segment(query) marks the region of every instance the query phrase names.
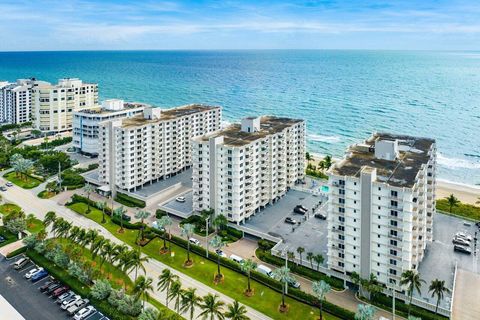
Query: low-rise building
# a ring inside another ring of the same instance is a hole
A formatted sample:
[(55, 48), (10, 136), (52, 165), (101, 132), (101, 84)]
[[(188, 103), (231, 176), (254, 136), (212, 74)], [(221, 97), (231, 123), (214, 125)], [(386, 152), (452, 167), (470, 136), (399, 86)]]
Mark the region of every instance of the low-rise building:
[(407, 270), (416, 270), (424, 256), (427, 242), (432, 240), (433, 215), (435, 214), (436, 164), (436, 144), (432, 139), (382, 133), (376, 133), (362, 143), (349, 146), (344, 159), (336, 163), (328, 172), (329, 180), (328, 221), (328, 268), (349, 274), (356, 271), (362, 278), (368, 278), (372, 273), (380, 282), (400, 289), (399, 283), (402, 273)]
[(99, 143), (99, 123), (110, 120), (131, 117), (142, 113), (145, 107), (148, 107), (149, 105), (138, 103), (126, 103), (122, 100), (116, 99), (110, 99), (102, 102), (101, 106), (92, 107), (78, 110), (73, 112), (73, 147), (75, 147), (78, 152), (89, 155), (97, 156), (100, 148)]
[(98, 85), (86, 83), (79, 79), (73, 78), (71, 79), (60, 79), (58, 84), (54, 85), (46, 83), (36, 86), (33, 90), (33, 99), (32, 103), (34, 112), (33, 112), (35, 121), (34, 126), (39, 130), (45, 133), (55, 133), (72, 130), (73, 116), (73, 112), (79, 109), (98, 106)]
[(301, 120), (269, 116), (242, 119), (241, 124), (235, 124), (216, 132), (193, 139), (193, 209), (198, 212), (203, 210), (214, 209), (215, 213), (225, 215), (229, 221), (238, 223), (243, 222), (258, 211), (282, 197), (296, 183), (304, 179), (305, 173), (305, 122)]
[(114, 195), (117, 190), (134, 191), (147, 184), (167, 178), (188, 168), (192, 165), (192, 138), (212, 132), (220, 128), (221, 120), (221, 108), (217, 107), (194, 104), (170, 109), (153, 108), (151, 107), (145, 108), (142, 114), (134, 117), (107, 121), (100, 123), (100, 129), (99, 178), (101, 183), (109, 185), (111, 191)]

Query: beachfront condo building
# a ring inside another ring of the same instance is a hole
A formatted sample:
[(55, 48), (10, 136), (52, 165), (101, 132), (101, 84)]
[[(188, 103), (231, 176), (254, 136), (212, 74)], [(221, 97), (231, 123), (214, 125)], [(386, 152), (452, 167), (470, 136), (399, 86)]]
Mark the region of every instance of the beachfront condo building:
[(239, 224), (265, 207), (281, 198), (296, 183), (305, 178), (305, 122), (301, 120), (268, 116), (253, 118), (244, 118), (240, 124), (233, 124), (219, 131), (193, 139), (193, 210), (197, 212), (204, 210), (213, 209), (215, 213), (225, 215), (229, 221)]
[(399, 282), (402, 273), (407, 270), (416, 270), (424, 255), (427, 242), (432, 241), (432, 227), (435, 210), (436, 168), (436, 143), (431, 139), (381, 133), (376, 133), (363, 143), (351, 145), (348, 149), (344, 158), (333, 166), (328, 172), (330, 189), (328, 204), (328, 268), (349, 274), (356, 271), (362, 278), (367, 278), (373, 273), (380, 282), (396, 288), (400, 290)]
[(32, 95), (34, 87), (40, 85), (46, 85), (49, 83), (33, 79), (18, 79), (15, 83), (5, 82), (0, 82), (0, 123), (11, 124), (20, 124), (32, 121), (31, 120), (32, 106)]
[(73, 112), (79, 109), (91, 107), (98, 105), (98, 85), (94, 84), (84, 83), (82, 80), (75, 78), (69, 79), (60, 79), (57, 85), (47, 84), (49, 83), (36, 86), (33, 91), (34, 98), (32, 102), (34, 113), (33, 111), (35, 121), (34, 124), (35, 128), (45, 133), (55, 133), (72, 130), (73, 116)]
[(221, 108), (217, 107), (194, 104), (170, 109), (146, 107), (141, 115), (129, 118), (118, 119), (102, 122), (100, 128), (99, 178), (100, 182), (109, 186), (110, 192), (114, 195), (119, 190), (130, 192), (137, 190), (143, 186), (170, 177), (192, 166), (192, 138), (220, 129), (221, 121)]
[(102, 105), (78, 110), (73, 112), (73, 147), (75, 147), (76, 151), (91, 156), (98, 156), (100, 148), (99, 143), (99, 124), (102, 122), (115, 119), (126, 118), (141, 114), (148, 105), (140, 103), (127, 103), (119, 99), (110, 99), (102, 102)]

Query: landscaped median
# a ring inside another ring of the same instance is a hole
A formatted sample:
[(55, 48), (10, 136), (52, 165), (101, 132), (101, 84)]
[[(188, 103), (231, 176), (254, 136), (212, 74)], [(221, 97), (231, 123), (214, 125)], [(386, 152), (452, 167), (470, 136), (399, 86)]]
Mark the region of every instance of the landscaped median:
[(7, 173), (3, 176), (4, 178), (20, 187), (26, 189), (31, 189), (36, 187), (42, 183), (43, 181), (39, 179), (29, 175), (23, 174), (19, 174), (15, 172), (11, 172)]
[[(221, 259), (224, 282), (214, 286), (214, 277), (217, 271), (216, 254), (210, 254), (210, 260), (204, 257), (205, 250), (201, 247), (193, 246), (190, 255), (194, 262), (193, 267), (185, 268), (183, 263), (187, 260), (186, 241), (175, 237), (171, 238), (175, 243), (171, 245), (172, 254), (160, 254), (160, 249), (163, 245), (162, 239), (155, 237), (141, 249), (147, 255), (213, 288), (218, 291), (275, 319), (318, 319), (318, 301), (314, 297), (295, 289), (289, 289), (289, 295), (286, 299), (290, 311), (281, 314), (278, 310), (281, 300), (281, 283), (255, 272), (252, 273), (252, 287), (255, 293), (254, 297), (247, 297), (244, 292), (247, 287), (247, 277), (239, 271), (239, 265), (229, 260)], [(90, 214), (86, 214), (87, 206), (80, 197), (76, 197), (77, 202), (69, 204), (68, 207), (102, 225), (116, 237), (133, 247), (138, 247), (136, 241), (139, 231), (126, 229), (123, 233), (118, 232), (120, 227), (111, 220), (109, 216), (106, 217), (106, 223), (102, 224), (102, 211), (92, 207)], [(324, 314), (324, 319), (354, 319), (354, 313), (327, 303), (324, 306), (324, 311), (336, 313), (338, 317), (331, 314)], [(152, 229), (146, 231), (155, 233)]]

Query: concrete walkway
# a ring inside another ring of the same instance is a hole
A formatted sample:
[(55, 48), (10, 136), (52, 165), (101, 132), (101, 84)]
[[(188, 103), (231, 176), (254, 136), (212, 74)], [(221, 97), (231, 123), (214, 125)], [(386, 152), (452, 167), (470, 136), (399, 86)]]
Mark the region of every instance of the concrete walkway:
[(9, 244), (2, 247), (0, 247), (0, 254), (6, 257), (9, 253), (14, 251), (24, 246), (22, 240), (18, 240), (14, 242)]
[[(88, 229), (96, 229), (101, 235), (115, 243), (125, 244), (113, 235), (102, 226), (83, 216), (78, 214), (50, 199), (40, 199), (30, 191), (14, 186), (3, 193), (4, 200), (18, 204), (23, 208), (25, 212), (32, 213), (39, 219), (43, 219), (48, 211), (55, 211), (58, 217), (62, 217), (66, 220), (71, 222), (75, 225)], [(173, 273), (178, 275), (181, 282), (184, 288), (192, 287), (197, 289), (197, 294), (203, 296), (209, 293), (217, 294), (221, 300), (228, 304), (233, 302), (233, 299), (194, 279), (154, 259), (150, 259), (150, 261), (144, 264), (148, 276), (154, 280), (155, 286), (159, 275), (163, 269), (167, 268), (172, 270)], [(247, 316), (253, 320), (266, 320), (270, 318), (258, 311), (250, 307), (246, 306), (247, 310)], [(151, 296), (164, 304), (166, 293), (155, 289)], [(0, 183), (5, 183), (4, 179), (0, 177)]]

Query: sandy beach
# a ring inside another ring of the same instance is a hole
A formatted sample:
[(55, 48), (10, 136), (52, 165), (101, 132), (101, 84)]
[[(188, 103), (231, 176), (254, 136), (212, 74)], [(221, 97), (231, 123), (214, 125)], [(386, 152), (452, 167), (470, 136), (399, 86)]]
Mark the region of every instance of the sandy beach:
[[(441, 179), (437, 179), (437, 199), (442, 199), (449, 196), (449, 195), (454, 194), (461, 202), (470, 204), (475, 205), (479, 205), (475, 203), (480, 200), (480, 186), (471, 185), (453, 182), (446, 180)], [(315, 154), (310, 155), (314, 158), (310, 162), (316, 166), (324, 157), (323, 155)], [(341, 160), (339, 158), (333, 158), (333, 162)]]

